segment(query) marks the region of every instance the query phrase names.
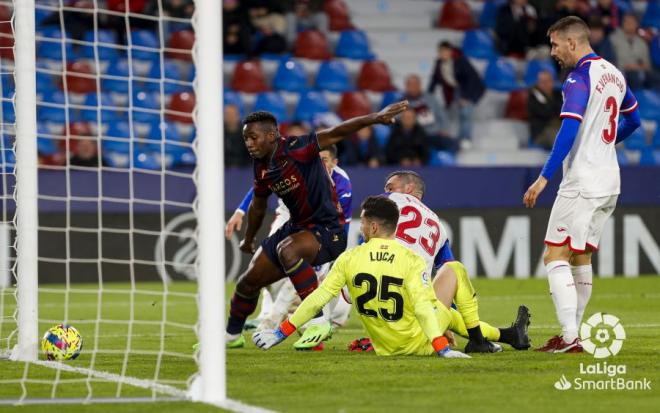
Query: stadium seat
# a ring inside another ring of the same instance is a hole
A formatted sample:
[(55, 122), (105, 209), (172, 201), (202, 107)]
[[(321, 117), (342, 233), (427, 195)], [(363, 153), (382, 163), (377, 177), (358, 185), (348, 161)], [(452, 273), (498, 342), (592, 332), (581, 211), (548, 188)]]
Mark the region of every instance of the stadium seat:
[(153, 141), (154, 146), (153, 149), (160, 152), (161, 141), (168, 141), (177, 142), (182, 141), (175, 126), (171, 123), (156, 121), (152, 126), (149, 132), (146, 137), (148, 140)]
[(460, 0), (448, 0), (443, 5), (440, 11), (438, 22), (438, 27), (443, 28), (457, 30), (470, 30), (476, 27), (471, 10), (467, 2)]
[(279, 123), (288, 123), (290, 120), (287, 113), (285, 101), (279, 93), (275, 92), (265, 92), (257, 95), (253, 110), (254, 111), (266, 111), (272, 113), (276, 118)]
[(497, 9), (507, 1), (503, 0), (485, 0), (483, 8), (481, 14), (479, 18), (479, 26), (483, 29), (493, 29), (495, 26), (497, 13)]
[(371, 113), (371, 106), (368, 98), (364, 92), (359, 91), (357, 92), (349, 92), (343, 93), (339, 104), (336, 111), (339, 116), (344, 119), (348, 119), (353, 117), (365, 115)]
[(381, 109), (390, 104), (400, 101), (403, 97), (403, 93), (396, 90), (392, 90), (394, 91), (387, 91), (383, 93), (382, 100), (380, 105), (380, 109)]
[(235, 92), (231, 90), (224, 90), (223, 95), (223, 101), (225, 106), (230, 105), (234, 105), (238, 107), (240, 112), (241, 116), (245, 116), (245, 106), (240, 93)]
[(233, 90), (248, 93), (258, 93), (266, 91), (269, 89), (266, 83), (264, 75), (258, 60), (250, 60), (246, 61), (243, 61), (236, 64), (230, 85)]
[(348, 71), (344, 63), (338, 60), (330, 60), (322, 63), (319, 68), (314, 86), (318, 89), (334, 92), (345, 92), (353, 89)]
[(466, 32), (463, 41), (462, 49), (466, 56), (481, 59), (489, 59), (497, 57), (497, 53), (495, 49), (494, 42), (492, 35), (488, 30), (471, 30)]
[[(85, 121), (93, 122), (97, 123), (98, 111), (96, 108), (99, 105), (98, 100), (99, 95), (96, 93), (90, 93), (85, 96), (85, 99), (83, 105), (91, 108), (81, 110), (81, 119)], [(100, 94), (101, 100), (101, 123), (108, 124), (119, 120), (119, 115), (112, 109), (108, 109), (114, 106), (112, 99), (108, 94), (102, 93)]]
[(172, 33), (168, 41), (167, 46), (169, 50), (166, 53), (166, 57), (186, 61), (192, 61), (192, 50), (195, 39), (194, 32), (191, 30), (182, 30)]
[(392, 83), (388, 67), (383, 61), (365, 61), (361, 67), (357, 82), (357, 88), (362, 89), (380, 92), (390, 91), (395, 89)]
[(158, 57), (159, 54), (160, 44), (159, 40), (155, 32), (148, 30), (140, 29), (142, 30), (134, 30), (130, 32), (130, 46), (131, 56), (133, 59), (144, 60), (152, 60)]
[(389, 140), (391, 132), (391, 127), (387, 125), (378, 124), (373, 126), (373, 133), (376, 140), (381, 148), (385, 148)]
[(651, 166), (660, 165), (660, 150), (654, 150), (650, 148), (645, 148), (647, 149), (642, 150), (640, 158), (639, 164), (645, 166)]
[(368, 39), (366, 33), (360, 30), (347, 30), (341, 32), (335, 51), (336, 57), (341, 57), (359, 60), (368, 60), (374, 58), (374, 54), (371, 52)]
[(351, 22), (349, 8), (343, 0), (326, 0), (323, 5), (323, 9), (329, 20), (329, 27), (331, 31), (337, 31), (350, 30), (354, 28)]
[(314, 91), (309, 91), (301, 95), (296, 108), (294, 116), (294, 119), (298, 121), (311, 122), (316, 114), (321, 113), (329, 112), (330, 110), (329, 106), (324, 94), (322, 92)]
[(63, 58), (61, 43), (60, 41), (48, 41), (42, 40), (37, 42), (37, 58), (48, 59), (60, 62), (64, 60), (71, 61), (75, 60), (76, 56), (74, 51), (73, 46), (70, 42), (65, 42), (65, 51), (64, 49), (66, 59)]
[(84, 94), (96, 91), (97, 87), (95, 74), (93, 68), (87, 63), (82, 61), (78, 61), (67, 65), (66, 85), (62, 84), (62, 88), (66, 87), (66, 91), (75, 93)]
[(0, 57), (4, 59), (14, 60), (13, 45), (14, 47), (14, 39), (12, 34), (4, 33), (0, 33)]
[(190, 124), (193, 123), (192, 117), (192, 113), (195, 107), (195, 95), (190, 92), (181, 92), (173, 95), (167, 109), (167, 114), (166, 118), (171, 121), (186, 123)]
[(635, 93), (635, 95), (639, 104), (639, 107), (641, 118), (645, 120), (654, 120), (660, 122), (660, 93), (649, 90), (642, 90)]
[(43, 122), (39, 122), (38, 125), (37, 148), (40, 155), (45, 156), (51, 156), (56, 154), (60, 152), (59, 140), (49, 135), (52, 135), (45, 124)]
[(525, 88), (520, 90), (517, 90), (510, 93), (509, 98), (505, 111), (505, 117), (511, 119), (515, 119), (524, 121), (528, 120), (527, 104), (528, 98), (528, 92)]
[(63, 105), (66, 103), (66, 99), (65, 95), (61, 90), (53, 90), (43, 93), (41, 101), (52, 104)]
[(650, 46), (651, 59), (656, 67), (656, 68), (660, 68), (660, 35), (656, 35), (652, 40)]
[(643, 128), (638, 128), (627, 138), (623, 141), (626, 149), (636, 150), (640, 150), (645, 148), (649, 146), (647, 142), (646, 136)]
[(542, 71), (547, 71), (551, 73), (555, 82), (557, 79), (557, 73), (556, 68), (554, 64), (551, 60), (541, 60), (535, 59), (528, 62), (524, 77), (524, 81), (526, 86), (530, 87), (534, 85), (537, 81), (538, 73)]
[(129, 92), (129, 84), (128, 80), (129, 72), (129, 66), (127, 60), (121, 59), (112, 63), (108, 68), (106, 73), (101, 80), (102, 91), (109, 91), (126, 94)]
[(498, 58), (489, 62), (484, 77), (484, 81), (488, 89), (509, 92), (515, 90), (520, 89), (524, 86), (517, 80), (516, 69), (513, 63), (504, 58)]
[(160, 64), (153, 65), (146, 77), (154, 80), (145, 81), (145, 90), (149, 91), (160, 92), (161, 85), (160, 84), (163, 79), (163, 89), (165, 94), (171, 94), (184, 91), (187, 89), (191, 89), (191, 87), (178, 82), (183, 82), (183, 76), (181, 72), (181, 67), (177, 64), (171, 61), (165, 61), (162, 73)]
[(120, 54), (120, 50), (114, 47), (105, 46), (102, 44), (115, 45), (118, 43), (116, 32), (109, 30), (100, 30), (94, 31), (86, 31), (83, 37), (83, 41), (87, 42), (96, 43), (96, 46), (86, 45), (80, 46), (80, 58), (96, 59), (96, 51), (98, 55), (99, 60), (109, 60), (113, 61), (119, 58)]
[(298, 61), (291, 59), (281, 60), (273, 79), (273, 88), (277, 90), (293, 92), (302, 92), (308, 90), (307, 81), (307, 77), (304, 66)]
[[(13, 76), (8, 74), (4, 75), (0, 73), (0, 86), (2, 89), (2, 97), (7, 98), (11, 98), (15, 91), (15, 86)], [(43, 92), (37, 88), (37, 93)]]
[(431, 150), (431, 153), (429, 161), (429, 166), (455, 166), (456, 162), (455, 156), (451, 153), (446, 151)]
[(643, 27), (651, 27), (655, 28), (660, 29), (660, 1), (656, 0), (649, 1), (645, 12), (642, 18), (641, 25)]
[(326, 60), (331, 58), (332, 56), (329, 50), (328, 42), (325, 36), (322, 32), (314, 30), (308, 30), (299, 33), (295, 41), (294, 48), (294, 56), (304, 58), (315, 60)]
[(14, 123), (15, 121), (15, 111), (13, 103), (10, 101), (3, 101), (2, 104), (2, 120), (1, 118), (2, 123)]

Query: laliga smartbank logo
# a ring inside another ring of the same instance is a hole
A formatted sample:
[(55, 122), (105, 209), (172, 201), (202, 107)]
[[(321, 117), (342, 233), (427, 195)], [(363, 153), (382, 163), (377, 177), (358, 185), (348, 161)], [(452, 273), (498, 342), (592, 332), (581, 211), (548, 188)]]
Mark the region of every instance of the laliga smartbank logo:
[[(570, 390), (613, 390), (617, 391), (628, 390), (651, 390), (651, 381), (646, 378), (635, 380), (626, 378), (627, 366), (623, 364), (616, 364), (605, 361), (593, 363), (580, 363), (579, 370), (580, 375), (570, 381), (564, 374), (554, 384), (555, 389), (563, 391)], [(584, 351), (593, 355), (595, 359), (603, 359), (617, 355), (621, 351), (626, 335), (625, 330), (619, 319), (615, 315), (600, 313), (595, 313), (587, 321), (582, 323), (580, 329), (580, 339)]]

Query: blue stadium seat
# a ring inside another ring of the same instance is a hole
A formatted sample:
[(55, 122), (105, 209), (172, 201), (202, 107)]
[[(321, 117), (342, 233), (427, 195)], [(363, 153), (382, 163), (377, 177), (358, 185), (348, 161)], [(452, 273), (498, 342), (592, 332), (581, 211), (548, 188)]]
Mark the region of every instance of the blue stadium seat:
[[(42, 41), (37, 41), (37, 58), (40, 58), (53, 60), (62, 61), (63, 57), (62, 51), (61, 42)], [(67, 62), (71, 62), (76, 60), (76, 55), (74, 51), (73, 46), (70, 42), (66, 42), (64, 50)]]
[(40, 25), (44, 20), (52, 14), (52, 10), (49, 10), (36, 7), (35, 10), (35, 22), (37, 27), (44, 27)]
[(16, 160), (14, 150), (9, 148), (0, 151), (1, 158), (0, 159), (0, 164), (5, 173), (13, 173)]
[(128, 152), (116, 151), (112, 147), (105, 146), (106, 142), (104, 140), (102, 148), (102, 157), (105, 164), (110, 167), (119, 168), (128, 168), (130, 165), (130, 156)]
[[(129, 71), (129, 66), (127, 60), (121, 59), (112, 63), (107, 70), (106, 75), (102, 77), (101, 83), (103, 91), (109, 91), (126, 94), (129, 92), (129, 85), (128, 81)], [(109, 78), (112, 77), (119, 77), (122, 79), (116, 78)]]
[(59, 140), (47, 135), (52, 135), (45, 124), (39, 121), (38, 126), (37, 147), (39, 154), (47, 156), (56, 154), (60, 151), (59, 144)]
[(643, 149), (649, 146), (646, 139), (645, 133), (641, 127), (633, 132), (630, 136), (623, 141), (626, 149), (635, 150)]
[[(180, 136), (174, 124), (165, 122), (158, 121), (154, 122), (149, 133), (147, 134), (146, 139), (154, 141), (154, 150), (160, 152), (160, 143), (165, 137), (165, 141), (173, 141), (177, 142), (181, 140)], [(162, 125), (163, 131), (161, 128)]]
[(484, 81), (488, 89), (509, 92), (514, 90), (521, 89), (524, 85), (520, 83), (517, 79), (515, 66), (511, 62), (504, 58), (489, 61), (484, 77)]
[(160, 82), (161, 78), (164, 79), (163, 85), (164, 93), (167, 94), (172, 94), (184, 91), (191, 88), (174, 81), (183, 81), (183, 76), (179, 65), (171, 61), (165, 61), (163, 72), (162, 74), (160, 64), (153, 64), (147, 76), (147, 77), (155, 80), (151, 81), (145, 81), (145, 90), (156, 92), (160, 92)]
[(479, 26), (484, 29), (492, 29), (495, 27), (497, 12), (498, 7), (505, 3), (505, 0), (485, 0), (481, 14), (479, 18)]
[(290, 121), (286, 108), (285, 102), (282, 96), (276, 92), (264, 92), (258, 94), (253, 109), (255, 111), (267, 111), (272, 113), (280, 123), (285, 123)]
[[(148, 152), (145, 150), (138, 149), (134, 150), (133, 163), (134, 167), (139, 169), (156, 170), (161, 170), (161, 161), (165, 161), (165, 159), (161, 159), (161, 155), (152, 152)], [(163, 165), (166, 168), (171, 165), (171, 160), (167, 166), (167, 164)]]
[(2, 96), (6, 98), (10, 98), (14, 94), (15, 90), (14, 79), (12, 74), (0, 74), (0, 85), (2, 89)]
[(242, 118), (245, 114), (245, 107), (240, 93), (227, 89), (225, 89), (223, 93), (223, 99), (224, 105), (234, 105), (238, 107)]
[(296, 60), (291, 59), (289, 60), (282, 60), (279, 65), (273, 79), (273, 88), (277, 90), (296, 92), (303, 92), (308, 90), (307, 81), (307, 77), (304, 66)]
[(151, 109), (160, 109), (160, 105), (156, 96), (154, 93), (149, 92), (141, 90), (134, 90), (132, 100), (133, 107)]
[(551, 73), (555, 82), (557, 79), (557, 72), (555, 66), (551, 60), (541, 60), (536, 59), (529, 61), (525, 72), (524, 79), (526, 86), (530, 87), (535, 84), (536, 84), (538, 75), (541, 71), (547, 71)]
[(639, 105), (640, 114), (642, 119), (660, 121), (660, 93), (649, 90), (643, 90), (635, 93), (635, 95), (638, 101)]
[(393, 91), (388, 91), (384, 92), (382, 98), (380, 106), (380, 110), (381, 109), (390, 104), (400, 101), (403, 97), (403, 93), (396, 90)]
[(650, 47), (651, 58), (656, 67), (660, 68), (660, 35), (658, 35), (653, 38), (651, 42)]
[(64, 124), (66, 121), (66, 110), (62, 107), (50, 107), (42, 106), (38, 105), (38, 119), (41, 121)]
[(131, 46), (138, 46), (140, 49), (133, 47), (130, 48), (132, 58), (140, 60), (153, 60), (159, 57), (159, 50), (146, 50), (143, 48), (155, 49), (159, 49), (160, 43), (158, 38), (155, 32), (148, 30), (133, 30), (130, 36)]
[(331, 60), (329, 61), (325, 61), (320, 65), (315, 82), (315, 87), (318, 89), (341, 93), (353, 90), (347, 68), (340, 60)]
[(389, 140), (391, 132), (391, 128), (386, 125), (377, 124), (373, 126), (373, 132), (374, 136), (378, 143), (381, 148), (385, 148)]
[(654, 150), (650, 148), (645, 148), (647, 149), (642, 150), (640, 158), (640, 165), (649, 166), (660, 165), (660, 150)]
[(65, 94), (62, 91), (58, 90), (50, 90), (50, 91), (43, 93), (42, 101), (47, 103), (63, 105), (65, 104), (66, 100)]
[(335, 52), (335, 56), (359, 60), (369, 60), (374, 58), (374, 54), (371, 52), (368, 39), (366, 33), (360, 30), (350, 30), (348, 31), (342, 31), (339, 37)]
[(641, 22), (641, 27), (651, 27), (660, 28), (660, 1), (656, 0), (649, 1)]
[(44, 70), (47, 70), (47, 66), (41, 62), (37, 62), (36, 81), (37, 93), (44, 93), (48, 91), (54, 90), (56, 88), (52, 73), (45, 73)]
[(462, 49), (465, 54), (470, 57), (482, 59), (491, 59), (497, 57), (497, 53), (494, 45), (494, 41), (491, 33), (486, 30), (472, 30), (466, 32), (463, 41)]
[(122, 138), (127, 140), (130, 139), (131, 134), (130, 133), (130, 126), (128, 122), (119, 121), (121, 122), (113, 122), (106, 133), (107, 137), (118, 138)]
[(2, 117), (1, 122), (4, 123), (14, 123), (15, 121), (15, 112), (13, 103), (10, 101), (3, 101), (2, 104)]
[(429, 165), (434, 166), (453, 166), (457, 163), (455, 157), (452, 153), (445, 151), (440, 151), (433, 149), (431, 153), (429, 161)]
[[(96, 42), (96, 48), (99, 60), (109, 60), (113, 61), (119, 58), (120, 54), (120, 49), (115, 48), (102, 45), (103, 44), (109, 44), (113, 45), (118, 44), (116, 32), (109, 30), (105, 30), (101, 29), (101, 30), (96, 31), (97, 35), (95, 37), (95, 31), (86, 31), (83, 37), (83, 41), (90, 42)], [(91, 59), (96, 59), (95, 46), (84, 46), (80, 46), (80, 57)]]
[(310, 91), (302, 94), (301, 95), (297, 105), (294, 116), (295, 120), (307, 122), (311, 122), (316, 114), (321, 113), (329, 112), (330, 110), (329, 106), (324, 94), (322, 92), (314, 91)]
[[(108, 124), (118, 121), (120, 117), (113, 109), (107, 109), (115, 105), (114, 104), (111, 97), (105, 93), (101, 93), (101, 123)], [(98, 97), (96, 93), (90, 93), (85, 96), (83, 104), (85, 106), (94, 107), (94, 109), (81, 109), (81, 119), (85, 121), (96, 122), (98, 113), (95, 108), (99, 106)]]

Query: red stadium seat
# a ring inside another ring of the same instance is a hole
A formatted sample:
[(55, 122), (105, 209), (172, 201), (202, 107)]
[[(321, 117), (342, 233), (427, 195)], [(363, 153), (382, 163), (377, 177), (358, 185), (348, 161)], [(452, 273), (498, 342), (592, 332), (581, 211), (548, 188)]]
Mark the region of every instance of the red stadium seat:
[(324, 2), (323, 10), (327, 15), (329, 22), (329, 27), (331, 31), (337, 31), (352, 30), (354, 27), (351, 22), (350, 14), (347, 4), (342, 0), (328, 0)]
[(9, 7), (5, 5), (0, 5), (0, 57), (12, 60), (14, 59), (13, 50), (14, 43), (13, 32), (11, 25), (12, 13)]
[(505, 117), (507, 118), (521, 120), (525, 121), (528, 120), (527, 105), (528, 95), (528, 91), (524, 89), (511, 92), (505, 111)]
[(166, 50), (166, 56), (172, 58), (187, 61), (192, 61), (192, 50), (195, 39), (194, 32), (190, 30), (182, 30), (172, 34), (167, 44), (167, 48), (172, 50)]
[(296, 39), (294, 47), (294, 55), (297, 57), (318, 60), (326, 60), (332, 57), (329, 48), (328, 42), (325, 36), (322, 32), (314, 30), (306, 30), (308, 31), (301, 32)]
[(195, 105), (195, 94), (188, 92), (181, 92), (173, 95), (166, 111), (166, 118), (171, 121), (192, 124), (193, 122), (192, 115)]
[(469, 5), (464, 0), (450, 0), (444, 3), (439, 15), (438, 23), (438, 27), (457, 30), (470, 30), (476, 27)]
[(66, 86), (66, 91), (81, 94), (96, 92), (96, 77), (93, 68), (88, 63), (81, 61), (77, 61), (67, 65), (66, 84), (62, 83), (62, 91)]
[(230, 85), (233, 90), (249, 93), (259, 93), (269, 90), (259, 61), (255, 60), (248, 60), (240, 62), (236, 65)]
[(137, 13), (142, 13), (144, 10), (148, 0), (131, 0), (128, 2), (125, 0), (106, 0), (108, 10), (120, 12), (126, 12), (126, 4), (130, 5), (129, 6), (130, 12)]
[(383, 61), (365, 61), (362, 66), (358, 77), (357, 84), (358, 89), (363, 89), (380, 92), (390, 91), (395, 89), (392, 83), (388, 67)]
[(349, 119), (354, 117), (366, 115), (372, 112), (369, 100), (364, 92), (345, 92), (342, 96), (339, 104), (337, 108), (337, 112), (340, 117), (344, 119)]
[[(82, 139), (88, 139), (88, 137), (94, 136), (91, 126), (88, 122), (73, 122), (69, 124), (68, 133), (66, 126), (63, 130), (62, 135), (68, 137), (69, 145), (69, 153), (77, 153), (77, 148), (78, 142)], [(63, 150), (66, 150), (66, 143), (63, 139), (60, 143)]]

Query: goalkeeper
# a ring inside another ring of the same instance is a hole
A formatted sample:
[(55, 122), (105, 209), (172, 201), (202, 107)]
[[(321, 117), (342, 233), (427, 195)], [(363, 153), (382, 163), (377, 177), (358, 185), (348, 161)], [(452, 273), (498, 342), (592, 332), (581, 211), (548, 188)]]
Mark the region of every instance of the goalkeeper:
[(437, 355), (448, 358), (470, 358), (466, 354), (452, 350), (444, 334), (450, 324), (452, 317), (449, 309), (437, 300), (431, 285), (431, 277), (422, 258), (396, 241), (394, 236), (399, 216), (397, 204), (383, 196), (370, 196), (362, 204), (361, 229), (365, 243), (340, 255), (324, 281), (314, 292), (307, 297), (291, 317), (283, 322), (277, 330), (264, 330), (253, 335), (253, 341), (259, 347), (265, 350), (281, 342), (309, 320), (347, 285), (361, 321), (371, 338), (375, 352), (379, 355)]

